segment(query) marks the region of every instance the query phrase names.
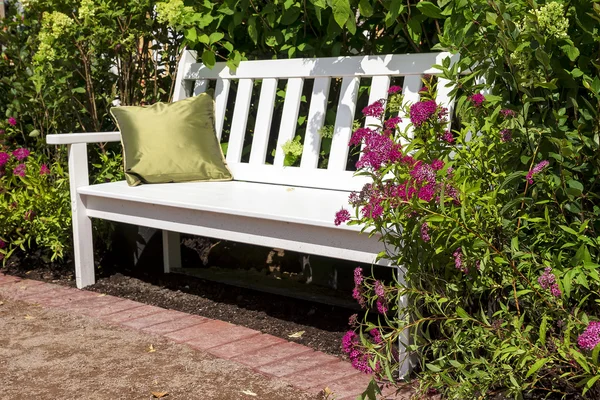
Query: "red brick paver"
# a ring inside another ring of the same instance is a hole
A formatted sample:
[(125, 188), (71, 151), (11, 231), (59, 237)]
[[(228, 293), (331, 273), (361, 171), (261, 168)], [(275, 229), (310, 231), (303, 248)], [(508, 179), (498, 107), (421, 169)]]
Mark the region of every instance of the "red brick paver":
[[(358, 372), (347, 362), (295, 343), (250, 329), (222, 321), (212, 320), (201, 316), (191, 315), (114, 297), (101, 295), (97, 293), (0, 274), (0, 294), (11, 298), (39, 304), (44, 307), (59, 308), (145, 332), (164, 336), (173, 340), (210, 353), (217, 357), (230, 359), (248, 366), (265, 375), (278, 377), (301, 389), (315, 394), (328, 386), (338, 400), (353, 400), (365, 390), (370, 380), (369, 376)], [(410, 398), (410, 394), (405, 394), (398, 398), (406, 399)]]

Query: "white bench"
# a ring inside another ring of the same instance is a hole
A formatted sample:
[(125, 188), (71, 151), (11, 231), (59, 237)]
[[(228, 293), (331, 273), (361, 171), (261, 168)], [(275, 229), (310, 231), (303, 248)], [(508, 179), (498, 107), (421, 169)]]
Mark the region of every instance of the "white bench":
[[(348, 207), (348, 196), (351, 190), (360, 190), (367, 181), (346, 170), (353, 119), (363, 117), (355, 114), (357, 96), (361, 78), (372, 78), (368, 104), (386, 97), (392, 76), (404, 76), (403, 92), (407, 101), (418, 102), (422, 75), (439, 72), (431, 67), (442, 62), (449, 53), (255, 61), (242, 62), (234, 74), (223, 63), (218, 63), (212, 70), (196, 62), (195, 54), (186, 50), (179, 65), (174, 100), (180, 100), (207, 90), (209, 80), (216, 80), (216, 132), (220, 139), (223, 129), (231, 82), (239, 79), (226, 158), (235, 180), (229, 182), (171, 183), (128, 187), (125, 181), (90, 185), (88, 175), (87, 143), (120, 141), (120, 132), (47, 135), (47, 144), (69, 145), (69, 168), (77, 287), (81, 288), (95, 283), (91, 218), (98, 218), (161, 229), (163, 234), (165, 272), (180, 266), (179, 233), (205, 236), (349, 260), (368, 265), (376, 262), (376, 257), (384, 249), (378, 235), (359, 234), (360, 226), (334, 226), (334, 214), (343, 206)], [(314, 80), (300, 167), (285, 167), (282, 145), (295, 136), (303, 85), (308, 78)], [(336, 77), (342, 81), (331, 150), (327, 169), (318, 169), (321, 138), (319, 131), (324, 123), (330, 84)], [(278, 83), (281, 79), (287, 79), (287, 87), (273, 165), (266, 165), (265, 161)], [(249, 163), (241, 161), (254, 81), (262, 79)], [(442, 81), (438, 86), (438, 103), (451, 107), (448, 98), (449, 90)]]
[[(145, 185), (129, 188), (124, 181), (90, 185), (88, 175), (87, 143), (119, 142), (120, 132), (86, 133), (47, 135), (47, 144), (69, 145), (69, 168), (73, 218), (76, 282), (79, 289), (95, 283), (91, 218), (100, 218), (163, 230), (165, 272), (180, 265), (179, 232), (290, 250), (371, 264), (383, 248), (378, 236), (359, 235), (360, 226), (333, 226), (334, 214), (343, 206), (347, 207), (349, 191), (360, 190), (367, 181), (346, 170), (352, 126), (356, 111), (357, 94), (361, 78), (372, 78), (369, 103), (386, 97), (391, 77), (404, 76), (403, 92), (407, 101), (418, 102), (422, 75), (439, 72), (431, 67), (442, 62), (449, 53), (439, 53), (257, 61), (243, 61), (234, 74), (222, 63), (218, 63), (212, 70), (196, 62), (194, 52), (186, 51), (180, 61), (174, 97), (175, 101), (206, 91), (208, 80), (216, 80), (216, 134), (221, 138), (231, 82), (239, 79), (228, 146), (227, 160), (235, 181)], [(314, 82), (300, 167), (284, 167), (283, 144), (295, 136), (303, 85), (310, 78)], [(321, 140), (319, 130), (323, 126), (331, 80), (342, 79), (332, 146), (327, 169), (317, 169)], [(265, 161), (278, 80), (287, 79), (287, 88), (273, 165), (266, 165)], [(249, 163), (240, 162), (249, 113), (253, 83), (258, 79), (262, 80)], [(438, 103), (451, 107), (448, 97), (449, 90), (442, 81), (438, 86)]]

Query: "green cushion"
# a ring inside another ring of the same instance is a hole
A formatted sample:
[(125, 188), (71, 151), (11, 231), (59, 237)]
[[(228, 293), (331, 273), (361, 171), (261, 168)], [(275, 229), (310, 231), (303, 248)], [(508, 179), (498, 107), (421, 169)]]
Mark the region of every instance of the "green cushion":
[(214, 126), (214, 102), (210, 93), (204, 93), (194, 97), (172, 103), (159, 103), (149, 106), (141, 107), (125, 106), (112, 108), (111, 112), (117, 123), (121, 132), (124, 155), (126, 180), (131, 187), (142, 183), (156, 183), (198, 181), (221, 181), (232, 180), (232, 176), (225, 162), (221, 148), (216, 136)]

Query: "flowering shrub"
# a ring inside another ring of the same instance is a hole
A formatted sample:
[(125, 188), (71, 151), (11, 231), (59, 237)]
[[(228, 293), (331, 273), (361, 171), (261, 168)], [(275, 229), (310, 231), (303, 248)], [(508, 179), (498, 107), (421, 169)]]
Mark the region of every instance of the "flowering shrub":
[(3, 222), (0, 226), (0, 260), (5, 261), (17, 249), (27, 249), (34, 246), (49, 254), (49, 260), (63, 257), (65, 250), (69, 248), (70, 239), (70, 205), (67, 175), (59, 163), (49, 165), (41, 161), (42, 157), (31, 153), (27, 148), (19, 148), (12, 150), (0, 144), (0, 218)]
[[(380, 126), (355, 132), (350, 145), (364, 144), (357, 171), (373, 181), (348, 199), (354, 209), (338, 211), (335, 223), (362, 223), (366, 230), (379, 234), (387, 248), (385, 256), (403, 268), (403, 280), (384, 284), (357, 271), (353, 295), (371, 316), (352, 321), (355, 334), (349, 333), (344, 344), (349, 351), (361, 350), (359, 358), (382, 380), (395, 381), (394, 372), (404, 356), (394, 357), (398, 339), (420, 360), (416, 373), (422, 393), (437, 392), (450, 399), (490, 398), (497, 395), (512, 398), (599, 398), (600, 362), (600, 264), (600, 202), (597, 192), (600, 173), (600, 74), (598, 64), (585, 61), (597, 56), (599, 4), (549, 2), (533, 7), (525, 2), (449, 2), (441, 43), (446, 48), (460, 50), (464, 58), (452, 66), (447, 60), (440, 68), (443, 77), (455, 84), (457, 115), (452, 131), (447, 130), (450, 116), (435, 100), (436, 80), (427, 77), (418, 103), (404, 105), (399, 116), (412, 122), (409, 132), (390, 128), (388, 122), (396, 113), (380, 112)], [(369, 333), (377, 328), (384, 342), (375, 345)], [(482, 77), (488, 84), (474, 84)]]

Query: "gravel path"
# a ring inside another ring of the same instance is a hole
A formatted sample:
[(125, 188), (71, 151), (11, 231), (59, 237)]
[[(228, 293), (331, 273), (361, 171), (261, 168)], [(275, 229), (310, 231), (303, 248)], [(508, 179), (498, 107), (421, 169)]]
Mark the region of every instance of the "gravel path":
[(216, 358), (183, 345), (173, 343), (162, 338), (104, 324), (91, 319), (0, 297), (0, 395), (0, 399), (14, 400), (25, 399), (151, 399), (164, 395), (166, 399), (239, 400), (249, 399), (308, 400), (317, 398), (297, 390), (282, 381), (269, 379), (234, 362)]

